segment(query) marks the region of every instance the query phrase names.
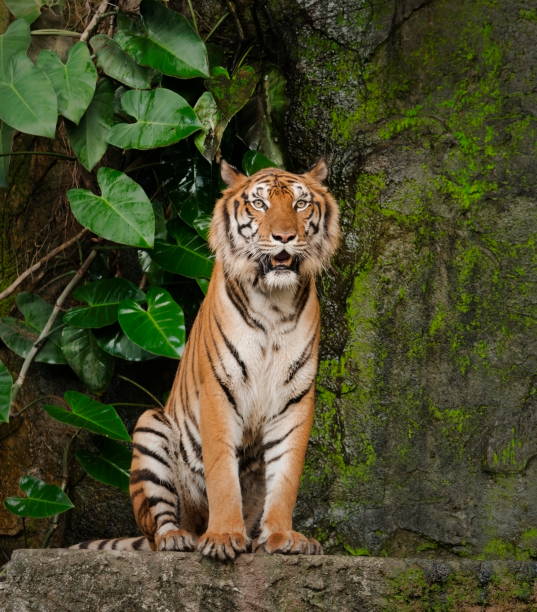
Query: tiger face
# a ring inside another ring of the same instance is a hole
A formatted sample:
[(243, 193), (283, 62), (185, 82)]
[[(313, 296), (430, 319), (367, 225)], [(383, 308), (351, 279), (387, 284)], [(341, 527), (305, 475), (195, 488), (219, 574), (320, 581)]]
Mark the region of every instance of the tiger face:
[(222, 177), (228, 186), (215, 207), (210, 233), (209, 242), (217, 257), (223, 261), (226, 274), (242, 281), (258, 283), (269, 289), (292, 287), (300, 282), (301, 278), (318, 274), (328, 263), (339, 242), (339, 212), (336, 202), (322, 183), (327, 174), (326, 164), (322, 160), (309, 171), (300, 175), (273, 168), (263, 169), (249, 177), (243, 175), (223, 160), (221, 168)]

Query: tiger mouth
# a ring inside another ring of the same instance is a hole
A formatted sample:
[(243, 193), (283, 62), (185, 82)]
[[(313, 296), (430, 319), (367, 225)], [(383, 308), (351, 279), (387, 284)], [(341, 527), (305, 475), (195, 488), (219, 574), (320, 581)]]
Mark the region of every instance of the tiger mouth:
[(292, 271), (298, 274), (298, 263), (299, 265), (298, 257), (292, 255), (285, 250), (283, 250), (274, 256), (267, 255), (261, 258), (260, 264), (263, 274), (273, 271)]

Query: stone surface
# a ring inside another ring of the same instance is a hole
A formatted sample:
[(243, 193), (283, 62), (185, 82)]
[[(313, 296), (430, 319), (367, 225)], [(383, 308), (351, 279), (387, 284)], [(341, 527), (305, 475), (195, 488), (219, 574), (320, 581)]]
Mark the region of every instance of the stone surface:
[(402, 555), (475, 555), (532, 558), (537, 552), (532, 543), (537, 522), (536, 355), (536, 282), (537, 178), (534, 155), (537, 132), (537, 93), (535, 89), (537, 12), (536, 1), (454, 0), (343, 0), (339, 2), (270, 0), (271, 26), (280, 41), (282, 64), (287, 72), (290, 101), (286, 129), (289, 168), (303, 168), (323, 154), (333, 168), (329, 182), (341, 205), (345, 239), (332, 271), (320, 284), (324, 295), (323, 348), (318, 389), (318, 406), (298, 514), (301, 528), (316, 532), (327, 550)]
[(99, 610), (103, 612), (152, 610), (160, 612), (221, 610), (240, 611), (289, 611), (330, 610), (374, 612), (384, 610), (474, 610), (486, 605), (496, 610), (534, 610), (537, 603), (534, 584), (537, 573), (537, 562), (501, 562), (409, 560), (405, 559), (327, 556), (242, 555), (235, 563), (223, 564), (192, 553), (142, 553), (52, 550), (16, 550), (0, 579), (0, 609), (7, 612), (75, 610), (79, 612)]

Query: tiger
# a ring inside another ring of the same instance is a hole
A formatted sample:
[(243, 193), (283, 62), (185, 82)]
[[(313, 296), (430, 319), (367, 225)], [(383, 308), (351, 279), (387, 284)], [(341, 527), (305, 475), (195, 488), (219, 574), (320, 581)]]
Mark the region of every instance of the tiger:
[(245, 551), (293, 554), (323, 554), (319, 541), (293, 530), (292, 518), (312, 425), (320, 332), (320, 311), (315, 278), (327, 267), (340, 239), (338, 204), (325, 185), (328, 169), (323, 159), (302, 175), (267, 167), (247, 177), (223, 159), (219, 169), (226, 187), (215, 206), (209, 232), (209, 244), (216, 257), (206, 296), (194, 322), (165, 409), (149, 409), (140, 416), (133, 433), (133, 452), (130, 476), (130, 494), (134, 516), (143, 536), (81, 543), (75, 548), (168, 551), (196, 551), (220, 561), (231, 560)]

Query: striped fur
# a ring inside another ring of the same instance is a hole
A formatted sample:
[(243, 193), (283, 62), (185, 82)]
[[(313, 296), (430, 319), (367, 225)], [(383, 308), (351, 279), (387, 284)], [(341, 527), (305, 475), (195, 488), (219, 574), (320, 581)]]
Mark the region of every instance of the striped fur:
[(218, 559), (231, 559), (247, 549), (289, 553), (321, 553), (319, 542), (292, 530), (292, 516), (313, 417), (315, 376), (317, 368), (319, 339), (319, 308), (314, 277), (326, 266), (339, 241), (338, 207), (322, 183), (327, 169), (322, 161), (306, 174), (298, 175), (275, 169), (265, 169), (247, 178), (223, 161), (221, 173), (228, 186), (215, 207), (209, 242), (216, 255), (216, 263), (207, 294), (192, 329), (170, 396), (163, 411), (149, 410), (141, 416), (134, 431), (130, 491), (135, 517), (144, 538), (110, 540), (81, 544), (79, 548), (178, 550), (196, 550)]

